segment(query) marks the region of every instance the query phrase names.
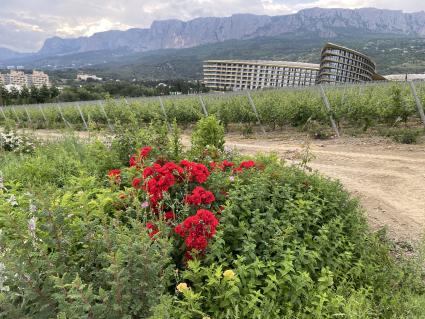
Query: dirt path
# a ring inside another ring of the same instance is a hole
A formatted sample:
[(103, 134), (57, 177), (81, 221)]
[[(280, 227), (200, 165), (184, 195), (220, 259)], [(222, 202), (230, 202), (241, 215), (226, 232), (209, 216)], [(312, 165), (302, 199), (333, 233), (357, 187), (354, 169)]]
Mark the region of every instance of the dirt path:
[[(425, 228), (425, 145), (401, 145), (392, 143), (384, 139), (368, 138), (343, 138), (339, 140), (321, 141), (311, 141), (311, 151), (316, 157), (309, 166), (332, 178), (339, 179), (348, 191), (359, 198), (367, 214), (370, 224), (375, 228), (387, 226), (391, 237), (400, 240), (418, 240), (424, 232)], [(258, 152), (275, 152), (284, 158), (291, 161), (303, 148), (303, 141), (298, 138), (287, 139), (280, 137), (273, 137), (266, 139), (243, 139), (236, 135), (229, 135), (226, 140), (229, 147), (234, 147), (243, 153), (250, 154)]]

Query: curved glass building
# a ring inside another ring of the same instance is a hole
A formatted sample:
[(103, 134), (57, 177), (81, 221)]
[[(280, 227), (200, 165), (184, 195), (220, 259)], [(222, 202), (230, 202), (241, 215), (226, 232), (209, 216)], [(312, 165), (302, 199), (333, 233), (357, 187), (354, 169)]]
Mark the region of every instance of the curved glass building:
[(322, 50), (321, 55), (321, 61), (319, 74), (317, 83), (322, 84), (351, 83), (356, 83), (379, 80), (385, 80), (384, 78), (376, 73), (376, 65), (372, 59), (365, 55), (357, 51), (345, 47), (330, 43), (327, 43)]

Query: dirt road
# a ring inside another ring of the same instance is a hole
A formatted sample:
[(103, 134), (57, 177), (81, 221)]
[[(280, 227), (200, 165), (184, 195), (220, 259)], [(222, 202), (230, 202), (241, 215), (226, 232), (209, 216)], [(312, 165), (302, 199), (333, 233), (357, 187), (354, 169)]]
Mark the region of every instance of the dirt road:
[[(425, 145), (404, 145), (396, 144), (384, 139), (374, 138), (343, 138), (339, 140), (319, 141), (311, 140), (311, 150), (315, 157), (309, 166), (332, 178), (339, 179), (348, 191), (359, 198), (367, 214), (370, 224), (375, 228), (387, 226), (390, 237), (400, 240), (418, 240), (425, 231)], [(276, 136), (267, 138), (249, 139), (244, 139), (237, 135), (229, 135), (226, 139), (226, 145), (237, 148), (240, 152), (250, 154), (258, 152), (275, 152), (284, 158), (291, 161), (303, 148), (304, 141), (300, 138)]]

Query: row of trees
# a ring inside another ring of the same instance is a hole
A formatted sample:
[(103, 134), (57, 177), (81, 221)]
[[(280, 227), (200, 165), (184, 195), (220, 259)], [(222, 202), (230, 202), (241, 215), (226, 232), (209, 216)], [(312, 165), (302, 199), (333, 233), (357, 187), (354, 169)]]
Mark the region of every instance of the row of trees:
[(32, 87), (29, 88), (25, 87), (20, 90), (13, 88), (9, 91), (5, 88), (0, 86), (0, 105), (37, 104), (53, 102), (69, 102), (78, 101), (97, 100), (104, 99), (108, 97), (130, 97), (155, 96), (172, 94), (174, 92), (185, 94), (206, 92), (208, 90), (198, 82), (192, 82), (181, 80), (175, 80), (162, 83), (156, 82), (131, 82), (123, 81), (115, 82), (93, 83), (91, 82), (65, 87), (61, 90), (54, 86), (50, 87), (44, 86), (40, 88)]
[(51, 87), (43, 86), (40, 88), (33, 86), (29, 88), (28, 87), (24, 87), (20, 90), (13, 88), (9, 90), (2, 86), (0, 86), (0, 105), (5, 105), (28, 104), (35, 104), (46, 103), (50, 102), (55, 101), (60, 94), (60, 92), (58, 88), (54, 86)]

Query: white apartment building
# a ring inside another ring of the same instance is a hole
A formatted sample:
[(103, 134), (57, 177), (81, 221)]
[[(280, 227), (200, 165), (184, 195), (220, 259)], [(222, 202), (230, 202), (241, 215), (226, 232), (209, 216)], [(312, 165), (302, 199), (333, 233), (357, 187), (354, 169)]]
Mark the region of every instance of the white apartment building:
[(25, 74), (24, 71), (10, 70), (10, 73), (6, 74), (0, 74), (0, 84), (5, 86), (10, 85), (20, 87), (25, 87), (23, 86), (29, 87), (34, 86), (40, 89), (43, 85), (50, 86), (49, 76), (43, 72), (34, 70), (32, 74)]
[(203, 70), (204, 72), (204, 83), (206, 87), (213, 89), (225, 90), (227, 89), (232, 90), (255, 89), (303, 86), (308, 86), (315, 85), (318, 76), (320, 65), (316, 64), (295, 62), (279, 61), (255, 61), (233, 60), (209, 60), (204, 62)]

